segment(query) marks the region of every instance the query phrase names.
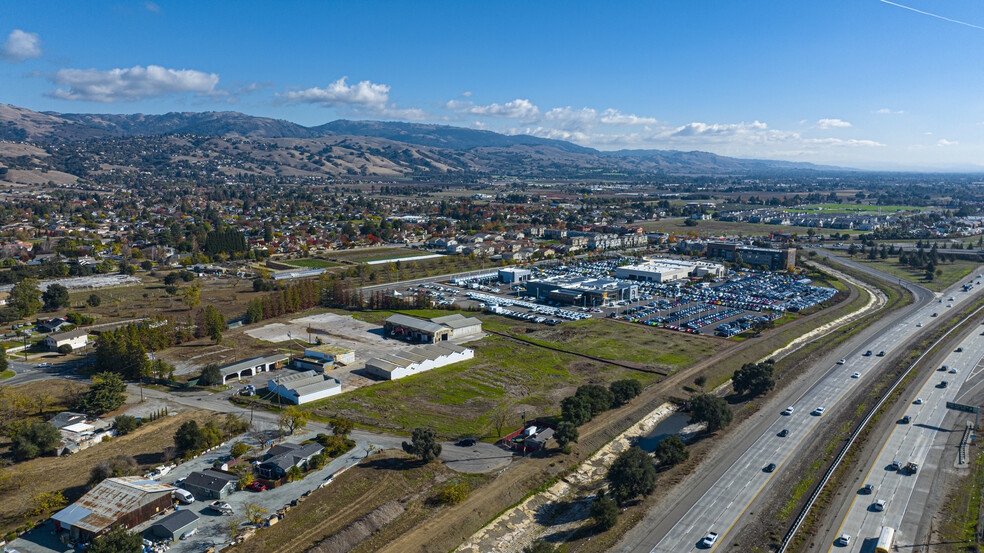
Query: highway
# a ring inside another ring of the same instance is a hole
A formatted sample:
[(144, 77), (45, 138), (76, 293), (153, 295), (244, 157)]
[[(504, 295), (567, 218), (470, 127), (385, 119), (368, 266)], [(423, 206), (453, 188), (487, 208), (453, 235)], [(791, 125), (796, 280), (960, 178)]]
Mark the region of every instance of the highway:
[[(949, 413), (945, 402), (961, 399), (961, 388), (966, 384), (980, 381), (984, 367), (981, 362), (984, 357), (984, 338), (976, 327), (957, 347), (963, 350), (950, 352), (942, 363), (950, 370), (934, 372), (915, 395), (922, 400), (921, 404), (911, 403), (903, 414), (912, 418), (909, 424), (897, 424), (883, 443), (877, 458), (869, 466), (862, 484), (872, 484), (872, 494), (856, 493), (848, 511), (835, 535), (831, 537), (829, 551), (859, 552), (872, 550), (882, 525), (897, 529), (895, 541), (899, 544), (913, 544), (917, 538), (917, 531), (933, 481), (932, 475), (941, 464), (953, 465), (957, 450), (951, 449), (941, 457), (942, 445), (938, 443), (951, 430), (943, 421)], [(910, 462), (918, 463), (919, 471), (915, 476), (889, 468), (895, 460), (903, 464)], [(833, 540), (841, 534), (849, 534), (852, 538), (848, 546), (834, 545)], [(876, 511), (872, 504), (883, 499), (886, 503), (883, 511)], [(949, 385), (944, 388), (939, 385), (945, 379)], [(963, 427), (952, 430), (962, 432)]]
[[(781, 407), (773, 413), (764, 413), (765, 420), (755, 429), (765, 428), (757, 436), (753, 435), (745, 442), (749, 444), (701, 495), (685, 495), (654, 524), (645, 527), (643, 537), (636, 536), (624, 541), (620, 551), (675, 553), (699, 550), (699, 541), (709, 532), (719, 533), (719, 539), (711, 550), (727, 543), (730, 534), (774, 475), (780, 473), (791, 456), (811, 446), (810, 433), (824, 421), (824, 416), (848, 404), (844, 399), (862, 382), (878, 369), (883, 358), (876, 354), (885, 350), (887, 359), (902, 344), (922, 330), (917, 324), (927, 327), (935, 320), (931, 315), (955, 309), (983, 291), (984, 286), (976, 286), (970, 293), (960, 292), (960, 285), (973, 279), (967, 277), (942, 294), (943, 303), (927, 299), (922, 290), (920, 303), (896, 314), (891, 322), (870, 333), (870, 339), (861, 345), (843, 346), (831, 354), (842, 355), (846, 360), (844, 365), (835, 364), (836, 358), (828, 355), (817, 362), (829, 362), (824, 373), (815, 383), (791, 398), (787, 404), (794, 408), (790, 416), (780, 415)], [(764, 469), (770, 462), (778, 465), (774, 473), (767, 473)], [(824, 415), (813, 414), (817, 407), (824, 407)], [(872, 350), (873, 356), (862, 356), (865, 350)], [(788, 436), (780, 438), (779, 433), (788, 429)], [(956, 298), (952, 303), (945, 300), (952, 295)]]

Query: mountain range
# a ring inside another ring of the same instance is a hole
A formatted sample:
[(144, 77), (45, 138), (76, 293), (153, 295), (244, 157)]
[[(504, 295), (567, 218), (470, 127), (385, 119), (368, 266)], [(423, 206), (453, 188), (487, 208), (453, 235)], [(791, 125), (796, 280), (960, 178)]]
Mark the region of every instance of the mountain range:
[[(668, 174), (711, 175), (763, 173), (802, 173), (844, 171), (849, 169), (805, 163), (733, 158), (700, 151), (644, 150), (625, 150), (605, 152), (564, 141), (525, 135), (508, 135), (489, 131), (441, 125), (399, 122), (338, 120), (317, 126), (307, 127), (284, 120), (253, 116), (237, 112), (175, 112), (157, 115), (137, 114), (90, 114), (39, 112), (16, 106), (0, 104), (0, 140), (45, 144), (95, 139), (117, 139), (129, 137), (149, 137), (174, 134), (248, 139), (257, 141), (287, 139), (310, 141), (318, 145), (337, 144), (344, 138), (353, 139), (376, 154), (377, 161), (366, 156), (361, 162), (368, 169), (362, 174), (408, 174), (418, 170), (413, 163), (401, 168), (388, 167), (381, 173), (372, 169), (383, 157), (388, 165), (400, 165), (399, 160), (387, 158), (386, 152), (398, 149), (401, 157), (447, 158), (440, 162), (428, 164), (427, 170), (455, 171), (460, 170), (524, 174), (556, 174), (565, 165), (578, 170), (619, 170)], [(349, 159), (346, 163), (360, 168), (360, 160)]]

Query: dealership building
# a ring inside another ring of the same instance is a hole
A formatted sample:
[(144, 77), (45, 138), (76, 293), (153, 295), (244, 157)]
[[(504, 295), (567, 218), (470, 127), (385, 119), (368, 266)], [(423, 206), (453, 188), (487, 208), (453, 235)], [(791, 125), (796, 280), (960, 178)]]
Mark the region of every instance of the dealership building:
[(610, 305), (619, 301), (631, 301), (639, 298), (639, 288), (638, 284), (612, 279), (583, 277), (569, 278), (555, 276), (542, 279), (530, 280), (525, 283), (526, 295), (534, 296), (539, 300), (551, 301), (566, 305), (581, 306), (585, 307)]
[(713, 276), (721, 276), (725, 274), (725, 269), (722, 265), (700, 261), (689, 261), (666, 258), (653, 258), (639, 264), (617, 267), (615, 274), (616, 278), (648, 282), (663, 283), (694, 277), (702, 277), (709, 274)]
[(772, 271), (791, 270), (795, 264), (795, 248), (778, 249), (772, 248), (762, 248), (734, 243), (712, 243), (707, 244), (705, 252), (706, 257), (735, 263), (739, 258), (743, 263), (753, 267), (765, 267)]

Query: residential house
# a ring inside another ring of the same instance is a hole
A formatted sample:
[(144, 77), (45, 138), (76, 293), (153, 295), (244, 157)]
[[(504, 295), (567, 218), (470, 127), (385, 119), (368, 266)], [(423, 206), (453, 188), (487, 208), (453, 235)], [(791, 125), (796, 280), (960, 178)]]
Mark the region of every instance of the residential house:
[(201, 498), (216, 499), (222, 499), (235, 491), (238, 479), (237, 475), (212, 469), (205, 469), (207, 470), (192, 472), (184, 481), (182, 487), (196, 496)]
[(86, 347), (88, 344), (88, 332), (84, 329), (77, 329), (71, 331), (51, 334), (45, 337), (43, 342), (46, 349), (50, 351), (56, 351), (62, 346), (66, 345), (71, 347), (73, 351), (79, 349)]
[(305, 444), (280, 443), (274, 446), (268, 451), (264, 461), (256, 467), (260, 477), (269, 480), (276, 480), (284, 477), (291, 467), (305, 468), (309, 460), (324, 449), (320, 444), (314, 442)]

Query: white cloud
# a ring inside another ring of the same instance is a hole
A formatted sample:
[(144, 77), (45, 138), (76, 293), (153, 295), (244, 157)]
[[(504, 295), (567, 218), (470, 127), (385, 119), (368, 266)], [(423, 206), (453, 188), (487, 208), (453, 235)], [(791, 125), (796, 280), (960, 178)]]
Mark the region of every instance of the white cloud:
[(937, 146), (941, 147), (957, 145), (960, 143), (957, 141), (952, 141), (945, 139), (941, 139), (937, 142)]
[(756, 120), (751, 123), (747, 123), (743, 122), (735, 124), (708, 124), (700, 122), (693, 122), (676, 128), (670, 135), (678, 137), (709, 136), (732, 136), (740, 134), (747, 134), (754, 131), (763, 131), (768, 128), (766, 124)]
[(884, 147), (885, 144), (870, 140), (852, 139), (824, 138), (818, 139), (803, 139), (803, 143), (808, 144), (812, 144), (836, 146), (859, 147)]
[(826, 118), (818, 120), (816, 127), (820, 129), (840, 128), (851, 127), (851, 123), (835, 118)]
[(144, 8), (149, 11), (155, 13), (160, 13), (161, 9), (159, 5), (152, 1), (148, 1), (144, 3)]
[(903, 110), (892, 110), (888, 108), (882, 108), (871, 112), (875, 114), (886, 115), (901, 115), (906, 112)]
[(343, 77), (323, 88), (315, 87), (302, 90), (292, 91), (276, 95), (288, 103), (315, 103), (326, 107), (347, 106), (354, 106), (372, 109), (384, 109), (389, 99), (390, 85), (378, 84), (365, 80), (353, 85), (346, 85), (347, 77)]
[(606, 109), (601, 115), (600, 122), (604, 124), (617, 125), (653, 125), (661, 123), (656, 118), (642, 117), (631, 114), (623, 114), (614, 109)]
[(467, 98), (472, 96), (474, 94), (470, 91), (466, 91), (462, 93), (461, 96)]
[(172, 94), (193, 92), (205, 97), (218, 94), (216, 87), (220, 79), (217, 74), (185, 69), (177, 70), (154, 65), (144, 67), (138, 66), (105, 71), (93, 69), (60, 69), (51, 79), (55, 84), (68, 88), (58, 88), (47, 93), (50, 97), (67, 100), (102, 102), (133, 101)]
[(476, 105), (471, 102), (453, 100), (446, 103), (445, 107), (462, 114), (467, 114), (498, 118), (511, 118), (526, 121), (538, 120), (540, 114), (539, 108), (527, 99), (517, 99), (503, 104), (494, 103), (487, 105)]
[(0, 57), (11, 63), (19, 63), (29, 59), (40, 58), (42, 55), (40, 36), (36, 33), (31, 33), (18, 29), (14, 29), (8, 36), (6, 40), (0, 48)]

